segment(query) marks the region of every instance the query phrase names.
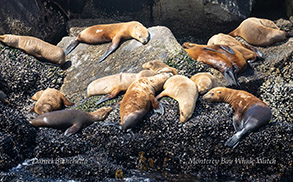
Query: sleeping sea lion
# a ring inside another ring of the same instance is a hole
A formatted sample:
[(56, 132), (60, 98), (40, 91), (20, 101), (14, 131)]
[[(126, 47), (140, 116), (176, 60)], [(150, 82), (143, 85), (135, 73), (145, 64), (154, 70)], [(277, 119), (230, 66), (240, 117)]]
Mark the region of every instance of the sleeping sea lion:
[(163, 87), (165, 89), (155, 98), (158, 100), (164, 96), (168, 96), (174, 99), (179, 103), (180, 117), (180, 121), (183, 122), (187, 121), (192, 115), (193, 114), (196, 103), (198, 96), (198, 91), (196, 86), (192, 80), (191, 81), (188, 77), (181, 75), (175, 75), (168, 79), (165, 83)]
[(245, 91), (238, 90), (221, 87), (216, 87), (211, 90), (203, 96), (203, 99), (212, 102), (225, 102), (230, 104), (234, 110), (233, 123), (234, 128), (237, 132), (231, 138), (226, 141), (225, 145), (231, 147), (235, 148), (242, 139), (251, 132), (253, 132), (260, 128), (264, 126), (270, 121), (271, 117), (271, 111), (269, 106), (259, 99), (253, 95)]
[(37, 114), (41, 114), (52, 111), (62, 109), (63, 106), (70, 106), (74, 105), (64, 96), (65, 95), (56, 89), (48, 88), (47, 89), (39, 91), (32, 96), (32, 99), (37, 101), (31, 111), (33, 111), (37, 113)]
[(55, 64), (62, 65), (65, 63), (65, 55), (63, 49), (57, 46), (51, 44), (40, 39), (34, 37), (28, 36), (22, 36), (7, 34), (3, 35), (0, 35), (0, 41), (4, 43), (9, 46), (20, 49), (31, 55), (35, 56), (36, 58), (50, 62)]
[(240, 52), (247, 61), (255, 61), (256, 59), (260, 59), (262, 58), (262, 54), (257, 49), (250, 46), (246, 44), (244, 44), (240, 42), (233, 37), (229, 35), (221, 33), (220, 33), (211, 37), (208, 41), (207, 45), (216, 45), (214, 44), (224, 45), (228, 46)]
[(43, 114), (30, 121), (31, 124), (36, 127), (49, 127), (57, 129), (66, 129), (64, 135), (68, 136), (77, 132), (81, 129), (86, 127), (96, 121), (99, 121), (104, 120), (112, 109), (111, 107), (103, 107), (99, 109), (98, 109), (94, 112), (88, 113), (83, 111), (77, 110), (67, 110), (55, 111)]
[(177, 73), (177, 69), (174, 68), (169, 66), (161, 61), (157, 60), (155, 60), (147, 62), (142, 65), (143, 69), (151, 70), (152, 71), (156, 73), (156, 74), (163, 73), (167, 73), (169, 72), (173, 74), (174, 75), (178, 74)]
[(148, 43), (150, 39), (150, 35), (146, 27), (145, 27), (140, 23), (136, 21), (131, 21), (129, 22), (117, 23), (111, 24), (107, 24), (95, 25), (87, 28), (80, 32), (74, 41), (67, 47), (65, 51), (65, 55), (67, 55), (81, 42), (91, 44), (96, 44), (108, 42), (112, 42), (110, 46), (104, 54), (98, 61), (98, 62), (102, 62), (105, 58), (118, 48), (121, 39), (127, 40), (133, 38), (144, 44)]
[(172, 73), (162, 73), (151, 77), (147, 77), (141, 78), (135, 81), (130, 85), (125, 94), (120, 105), (120, 115), (122, 128), (124, 131), (137, 125), (141, 120), (149, 111), (151, 104), (155, 111), (163, 114), (163, 107), (157, 100), (155, 97), (155, 93), (162, 90), (164, 84), (167, 79), (173, 75)]
[(239, 36), (243, 38), (244, 40), (250, 44), (258, 46), (268, 46), (273, 44), (277, 42), (285, 41), (288, 37), (292, 37), (293, 35), (279, 29), (273, 21), (266, 19), (251, 17), (246, 19), (236, 28), (236, 29), (229, 33), (229, 35), (234, 36)]
[(155, 73), (151, 71), (147, 70), (143, 70), (138, 73), (121, 73), (108, 76), (101, 78), (98, 79), (90, 83), (87, 88), (87, 93), (88, 97), (96, 95), (107, 94), (99, 100), (96, 104), (97, 105), (103, 102), (111, 99), (115, 97), (122, 91), (126, 91), (131, 83), (138, 79), (142, 77), (149, 77), (155, 75)]
[[(185, 49), (189, 56), (195, 60), (209, 65), (218, 70), (223, 74), (230, 85), (239, 85), (235, 72), (235, 68), (231, 61), (223, 54), (215, 49), (221, 48), (218, 46), (220, 45), (205, 46), (196, 44), (193, 47)], [(184, 43), (182, 47), (186, 47), (186, 43)], [(234, 50), (231, 49), (231, 50), (229, 49), (230, 52)]]
[(208, 72), (201, 72), (192, 76), (190, 79), (191, 80), (194, 82), (197, 87), (199, 93), (202, 94), (206, 93), (206, 92), (215, 87), (217, 87), (217, 83), (216, 79), (213, 75)]

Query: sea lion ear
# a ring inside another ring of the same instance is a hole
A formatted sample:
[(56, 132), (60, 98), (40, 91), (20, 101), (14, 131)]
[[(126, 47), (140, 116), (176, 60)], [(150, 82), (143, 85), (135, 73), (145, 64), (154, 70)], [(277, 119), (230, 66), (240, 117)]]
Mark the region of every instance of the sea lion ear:
[(221, 91), (217, 91), (218, 94), (221, 94)]

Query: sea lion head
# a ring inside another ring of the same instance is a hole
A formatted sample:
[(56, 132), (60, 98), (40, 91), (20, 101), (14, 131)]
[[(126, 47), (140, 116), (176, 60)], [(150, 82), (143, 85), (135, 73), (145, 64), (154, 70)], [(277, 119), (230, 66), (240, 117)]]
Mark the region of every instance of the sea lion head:
[(224, 87), (217, 87), (210, 90), (210, 91), (203, 96), (203, 99), (209, 102), (219, 102), (223, 101), (224, 96), (225, 94), (223, 88)]
[(143, 44), (145, 44), (149, 42), (150, 38), (150, 34), (147, 28), (140, 23), (138, 22), (133, 22), (135, 23), (131, 33), (133, 38), (134, 38), (139, 41)]

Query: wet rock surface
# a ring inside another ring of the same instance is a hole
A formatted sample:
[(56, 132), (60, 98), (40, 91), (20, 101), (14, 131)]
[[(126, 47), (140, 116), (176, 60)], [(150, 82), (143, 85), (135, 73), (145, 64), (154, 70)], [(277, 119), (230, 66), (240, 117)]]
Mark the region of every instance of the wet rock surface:
[(66, 25), (66, 19), (64, 15), (60, 9), (56, 8), (56, 4), (49, 1), (31, 0), (25, 0), (21, 1), (15, 0), (2, 0), (1, 2), (2, 6), (0, 8), (0, 34), (7, 34), (28, 35), (35, 36), (43, 40), (48, 41), (51, 43), (56, 43), (65, 35)]
[[(78, 72), (73, 69), (81, 68), (85, 65), (101, 68), (83, 73), (85, 78), (110, 74), (122, 71), (139, 71), (141, 64), (158, 55), (147, 52), (147, 46), (157, 46), (161, 49), (161, 53), (168, 50), (163, 57), (165, 63), (178, 69), (180, 74), (189, 76), (202, 71), (211, 71), (216, 75), (221, 85), (225, 85), (225, 81), (221, 74), (205, 65), (194, 61), (183, 51), (175, 40), (160, 41), (156, 44), (151, 43), (137, 48), (148, 53), (143, 55), (134, 54), (130, 48), (136, 45), (135, 40), (126, 41), (109, 57), (101, 64), (108, 65), (110, 70), (103, 72), (102, 65), (96, 65), (96, 59), (74, 58), (86, 46), (84, 57), (95, 55), (98, 48), (104, 51), (109, 44), (93, 46), (80, 44), (71, 54), (68, 60), (72, 61), (72, 66), (65, 72), (54, 66), (42, 63), (21, 51), (0, 44), (0, 79), (1, 89), (8, 94), (11, 105), (0, 105), (1, 121), (0, 139), (1, 143), (1, 166), (0, 179), (9, 181), (24, 180), (46, 180), (50, 181), (67, 180), (115, 181), (115, 172), (119, 169), (123, 171), (124, 177), (132, 177), (134, 173), (131, 169), (140, 169), (140, 174), (151, 181), (173, 180), (172, 174), (185, 174), (205, 179), (211, 178), (220, 180), (224, 177), (231, 177), (232, 179), (250, 181), (279, 180), (288, 181), (292, 180), (292, 133), (293, 129), (292, 120), (292, 75), (293, 39), (268, 47), (263, 48), (257, 47), (264, 55), (265, 59), (250, 64), (250, 68), (245, 71), (239, 78), (240, 88), (254, 94), (270, 105), (273, 115), (271, 123), (262, 129), (246, 137), (234, 150), (224, 146), (225, 141), (235, 133), (232, 124), (233, 109), (226, 103), (208, 103), (202, 100), (202, 95), (197, 102), (195, 111), (191, 119), (184, 123), (179, 122), (179, 110), (177, 102), (171, 98), (165, 97), (161, 101), (165, 108), (165, 115), (158, 115), (152, 111), (146, 115), (142, 122), (130, 132), (123, 132), (115, 125), (120, 123), (118, 102), (122, 99), (123, 94), (98, 106), (112, 106), (113, 110), (105, 121), (94, 123), (73, 136), (65, 137), (63, 131), (47, 128), (36, 129), (29, 125), (28, 121), (36, 115), (28, 113), (33, 103), (30, 98), (34, 92), (47, 87), (60, 88), (65, 78), (64, 85), (69, 83), (65, 75), (77, 80), (72, 83), (73, 90), (79, 85), (82, 91), (75, 92), (83, 95), (85, 80), (73, 78)], [(96, 96), (84, 99), (77, 96), (76, 103), (71, 109), (78, 109), (86, 111), (92, 111), (97, 109), (95, 103), (101, 96)], [(292, 25), (287, 21), (282, 21), (279, 25), (292, 30)], [(136, 58), (137, 64), (126, 64), (127, 60)], [(155, 177), (148, 174), (154, 172), (161, 174)], [(63, 39), (72, 40), (73, 36)], [(143, 157), (138, 154), (144, 152)], [(148, 48), (152, 50), (157, 48)]]

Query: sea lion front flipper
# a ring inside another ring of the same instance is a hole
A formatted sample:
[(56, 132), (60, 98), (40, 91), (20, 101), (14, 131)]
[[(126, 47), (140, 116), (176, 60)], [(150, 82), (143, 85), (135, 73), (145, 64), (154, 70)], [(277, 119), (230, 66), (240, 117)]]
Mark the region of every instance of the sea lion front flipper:
[(31, 98), (36, 101), (40, 98), (44, 91), (45, 90), (40, 90), (42, 91), (39, 91), (32, 96)]
[(104, 102), (113, 98), (117, 96), (121, 90), (119, 88), (115, 88), (115, 90), (114, 88), (110, 94), (107, 94), (100, 99), (95, 105), (98, 105)]
[(65, 136), (69, 136), (73, 134), (74, 134), (80, 130), (81, 126), (77, 124), (74, 124), (66, 130), (64, 134)]
[(166, 96), (166, 94), (165, 90), (163, 91), (158, 95), (156, 97), (157, 100), (161, 99), (162, 97)]
[(77, 45), (81, 42), (79, 40), (75, 39), (72, 43), (71, 42), (69, 46), (68, 46), (64, 52), (65, 56), (66, 56), (71, 52), (72, 52), (73, 49), (77, 47)]
[(65, 106), (71, 106), (75, 104), (71, 102), (63, 95), (65, 94), (61, 93), (60, 93), (61, 99), (63, 102)]
[(223, 54), (219, 51), (208, 47), (205, 47), (202, 49), (212, 51)]
[(0, 41), (3, 42), (4, 40), (4, 35), (0, 35)]
[(100, 63), (109, 56), (112, 52), (118, 48), (120, 40), (120, 36), (115, 36), (113, 39), (111, 44), (108, 48), (104, 54), (98, 61)]
[(235, 55), (235, 53), (231, 47), (224, 45), (220, 45), (220, 48), (229, 53), (233, 55)]

